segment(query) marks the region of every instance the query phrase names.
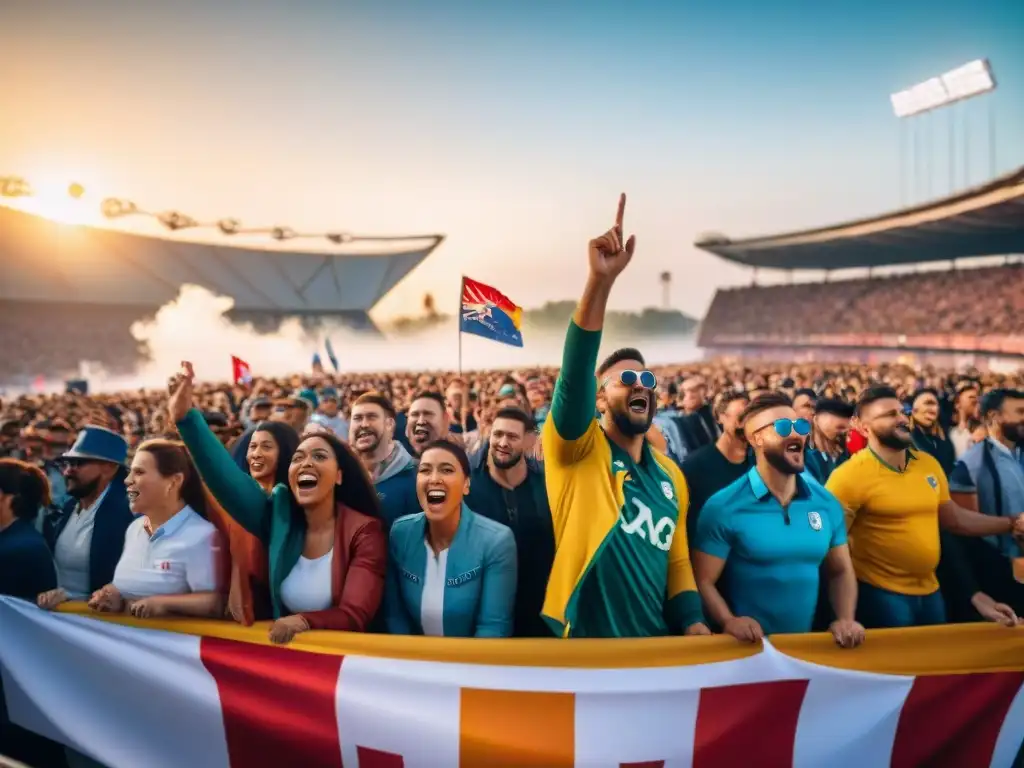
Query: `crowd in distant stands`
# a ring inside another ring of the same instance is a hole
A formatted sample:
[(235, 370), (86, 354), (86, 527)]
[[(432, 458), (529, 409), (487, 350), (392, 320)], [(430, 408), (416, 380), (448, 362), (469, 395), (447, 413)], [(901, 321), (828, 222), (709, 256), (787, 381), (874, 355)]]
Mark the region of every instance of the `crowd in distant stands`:
[(808, 334), (961, 334), (973, 336), (1024, 334), (1024, 264), (918, 273), (820, 283), (801, 283), (728, 289), (718, 292), (704, 320), (703, 329), (704, 338), (710, 340), (722, 335), (801, 336)]
[[(719, 290), (703, 322), (703, 337), (709, 344), (722, 335), (801, 336), (811, 333), (850, 334), (961, 334), (977, 337), (996, 335), (1024, 335), (1024, 265), (1014, 265), (919, 273), (821, 283), (789, 284)], [(20, 302), (0, 304), (0, 346), (6, 353), (0, 357), (0, 382), (25, 386), (38, 376), (72, 378), (78, 373), (79, 360), (88, 359), (112, 375), (132, 373), (144, 352), (129, 330), (132, 322), (154, 314), (146, 308)], [(259, 315), (235, 318), (260, 326)]]

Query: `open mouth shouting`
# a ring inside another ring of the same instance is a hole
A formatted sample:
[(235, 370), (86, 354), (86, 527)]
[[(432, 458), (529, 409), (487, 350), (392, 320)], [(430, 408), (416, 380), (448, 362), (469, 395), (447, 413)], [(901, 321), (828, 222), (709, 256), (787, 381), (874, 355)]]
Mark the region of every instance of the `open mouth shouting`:
[(447, 491), (443, 488), (432, 488), (425, 491), (425, 498), (427, 509), (426, 511), (430, 511), (441, 512), (447, 500)]
[(135, 506), (140, 494), (138, 490), (133, 489), (129, 489), (127, 492), (127, 497), (129, 502), (129, 506), (134, 509)]
[(377, 434), (372, 429), (366, 428), (361, 428), (356, 433), (355, 440), (356, 446), (366, 447), (371, 445), (377, 440)]
[(784, 443), (784, 453), (789, 461), (794, 464), (803, 464), (804, 458), (804, 442), (801, 440), (789, 440)]
[(252, 459), (249, 463), (250, 468), (250, 472), (254, 474), (259, 474), (265, 471), (266, 467), (265, 461), (261, 459)]
[(296, 496), (301, 497), (307, 495), (316, 489), (319, 483), (319, 477), (314, 473), (305, 469), (297, 475), (296, 482)]
[(648, 396), (644, 395), (635, 395), (628, 401), (628, 409), (630, 413), (638, 415), (646, 415), (649, 409), (650, 402)]
[(414, 441), (421, 443), (425, 443), (431, 441), (431, 430), (426, 424), (416, 424), (413, 429), (412, 434)]

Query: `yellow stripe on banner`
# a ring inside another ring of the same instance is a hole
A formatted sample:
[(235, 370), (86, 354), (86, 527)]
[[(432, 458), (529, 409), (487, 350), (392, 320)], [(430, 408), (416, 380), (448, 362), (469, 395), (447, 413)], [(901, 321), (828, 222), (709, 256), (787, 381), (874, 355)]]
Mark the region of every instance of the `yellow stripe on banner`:
[(473, 689), (462, 688), (461, 692), (460, 737), (460, 768), (573, 768), (575, 760), (575, 696), (571, 693), (546, 693)]
[[(411, 660), (508, 666), (571, 668), (648, 668), (715, 663), (753, 656), (762, 650), (758, 645), (742, 644), (726, 636), (603, 640), (521, 639), (515, 640), (412, 637), (321, 631), (301, 633), (288, 647), (298, 650), (338, 655), (353, 655)], [(869, 631), (864, 646), (849, 651), (838, 648), (829, 634), (777, 635), (769, 638), (779, 651), (796, 658), (821, 665), (858, 671), (906, 675), (925, 675), (1024, 670), (1024, 626), (1009, 628), (986, 623), (919, 628)], [(176, 618), (143, 621), (126, 615), (97, 614), (81, 603), (65, 603), (58, 610), (129, 626), (268, 645), (269, 621), (247, 628), (230, 621)]]
[(990, 623), (966, 624), (869, 631), (864, 645), (851, 651), (838, 648), (827, 635), (777, 635), (770, 638), (772, 645), (786, 655), (816, 664), (855, 671), (908, 675), (938, 675), (977, 672), (1024, 671), (1024, 625), (1010, 628)]

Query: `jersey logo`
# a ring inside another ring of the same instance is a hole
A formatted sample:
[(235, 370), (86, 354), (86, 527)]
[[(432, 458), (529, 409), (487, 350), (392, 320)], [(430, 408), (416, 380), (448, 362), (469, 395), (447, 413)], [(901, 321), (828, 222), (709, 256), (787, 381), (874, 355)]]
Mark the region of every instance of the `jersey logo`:
[(638, 510), (637, 515), (632, 522), (627, 522), (621, 510), (619, 516), (622, 530), (629, 535), (636, 535), (643, 540), (648, 541), (662, 551), (669, 551), (676, 528), (675, 522), (669, 517), (664, 517), (655, 525), (652, 511), (646, 504), (634, 497), (631, 502)]
[(808, 521), (812, 530), (819, 531), (822, 529), (822, 519), (819, 513), (815, 511), (808, 512)]
[(937, 489), (938, 483), (936, 477), (932, 475), (927, 475), (926, 479), (928, 483), (933, 489)]
[(625, 467), (624, 463), (620, 460), (616, 460), (613, 462), (613, 466), (617, 469), (624, 469)]
[(672, 500), (674, 496), (674, 492), (671, 483), (666, 481), (662, 481), (661, 486), (662, 490), (667, 500)]

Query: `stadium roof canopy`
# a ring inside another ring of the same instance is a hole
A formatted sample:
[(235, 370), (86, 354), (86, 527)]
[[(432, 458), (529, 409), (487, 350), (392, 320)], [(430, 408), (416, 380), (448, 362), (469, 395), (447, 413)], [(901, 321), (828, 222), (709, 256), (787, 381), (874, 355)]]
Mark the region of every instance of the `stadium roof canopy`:
[(771, 236), (734, 240), (721, 236), (708, 236), (695, 243), (697, 247), (730, 261), (757, 268), (787, 269), (839, 269), (930, 262), (978, 256), (1006, 255), (1024, 253), (1024, 171), (1023, 167), (988, 183), (937, 201), (883, 215), (829, 227)]
[(193, 284), (234, 299), (236, 310), (304, 315), (368, 311), (442, 243), (443, 235), (363, 238), (342, 247), (343, 252), (299, 252), (234, 246), (226, 243), (200, 243), (85, 226), (67, 225), (0, 205), (0, 300), (52, 301), (125, 306), (159, 307), (176, 298), (182, 285)]

